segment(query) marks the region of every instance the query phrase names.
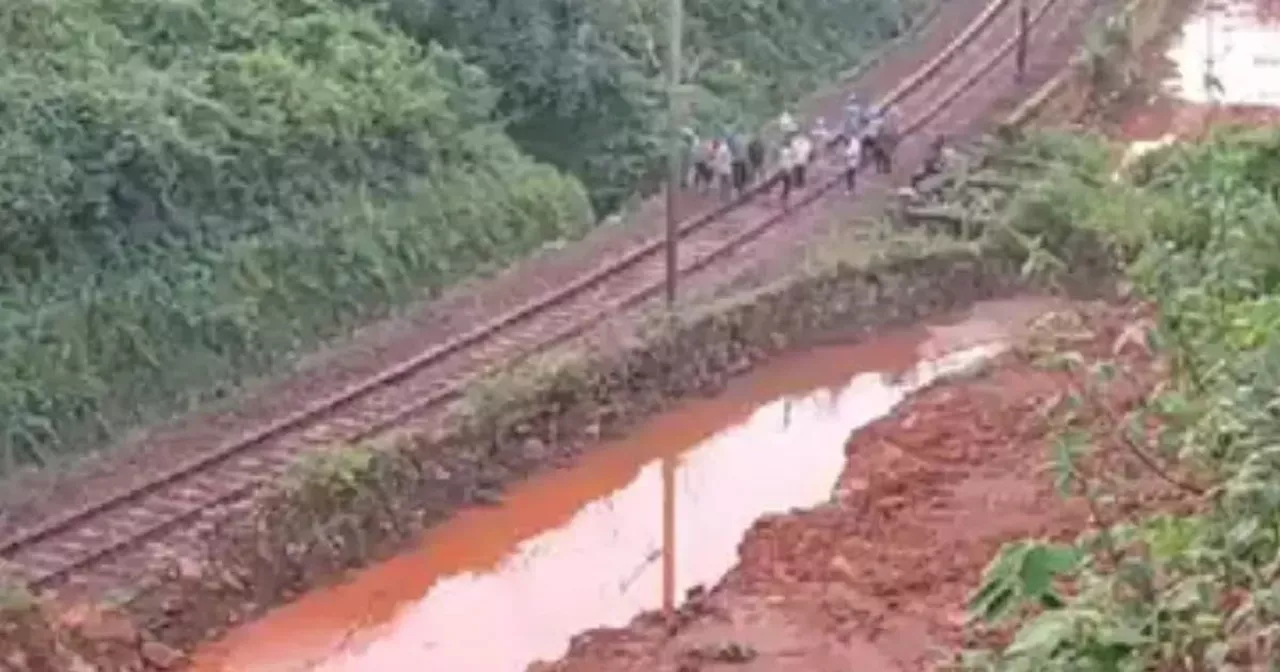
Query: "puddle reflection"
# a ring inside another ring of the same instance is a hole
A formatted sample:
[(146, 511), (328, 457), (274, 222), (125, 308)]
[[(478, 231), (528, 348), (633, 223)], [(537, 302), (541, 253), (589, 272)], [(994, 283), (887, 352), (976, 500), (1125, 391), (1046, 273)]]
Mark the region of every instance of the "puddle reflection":
[[(573, 635), (590, 628), (624, 625), (642, 611), (661, 608), (663, 592), (662, 458), (675, 459), (675, 596), (698, 584), (712, 585), (735, 563), (741, 535), (763, 515), (826, 502), (844, 464), (844, 445), (851, 431), (887, 413), (913, 391), (942, 375), (980, 363), (1001, 348), (1002, 323), (1026, 321), (1045, 310), (1045, 302), (1006, 302), (978, 310), (975, 317), (944, 330), (908, 332), (867, 345), (820, 348), (788, 357), (733, 385), (716, 399), (694, 401), (641, 427), (634, 435), (592, 452), (575, 467), (542, 476), (514, 488), (501, 506), (464, 512), (428, 533), (418, 549), (361, 572), (346, 584), (313, 593), (241, 629), (201, 653), (193, 669), (202, 672), (372, 672), (413, 669), (518, 672), (534, 661), (561, 657)], [(893, 381), (881, 371), (907, 372)]]

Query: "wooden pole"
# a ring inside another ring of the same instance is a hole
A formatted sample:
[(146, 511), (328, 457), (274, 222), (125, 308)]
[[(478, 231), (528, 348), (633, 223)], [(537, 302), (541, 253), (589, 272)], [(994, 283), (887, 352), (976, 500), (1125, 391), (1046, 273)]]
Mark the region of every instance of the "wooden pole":
[(1026, 64), (1027, 60), (1030, 23), (1030, 16), (1028, 4), (1028, 0), (1019, 0), (1018, 9), (1018, 17), (1019, 21), (1016, 54), (1016, 66), (1015, 81), (1020, 83), (1024, 80), (1026, 73)]
[[(666, 201), (666, 299), (669, 310), (674, 310), (677, 294), (677, 281), (678, 277), (676, 196), (680, 185), (681, 160), (680, 113), (679, 89), (681, 80), (683, 0), (671, 0), (670, 7), (668, 70), (669, 139), (668, 178)], [(669, 622), (673, 622), (675, 607), (676, 574), (675, 493), (675, 456), (664, 456), (662, 462), (662, 477), (663, 499), (662, 509), (663, 543), (663, 608)]]
[(682, 56), (682, 28), (683, 0), (671, 0), (670, 7), (668, 70), (668, 124), (669, 128), (668, 181), (666, 192), (666, 222), (665, 241), (666, 263), (666, 299), (668, 307), (674, 307), (677, 294), (678, 264), (677, 253), (677, 196), (681, 181), (681, 151), (679, 93)]

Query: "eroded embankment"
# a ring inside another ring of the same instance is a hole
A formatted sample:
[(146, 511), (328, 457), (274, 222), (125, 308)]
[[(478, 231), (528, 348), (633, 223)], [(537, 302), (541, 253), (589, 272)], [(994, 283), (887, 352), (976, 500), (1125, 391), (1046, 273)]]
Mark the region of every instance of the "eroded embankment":
[[(406, 436), (389, 446), (340, 450), (311, 462), (288, 480), (225, 513), (207, 538), (208, 554), (195, 558), (176, 558), (154, 582), (118, 599), (105, 618), (96, 610), (49, 603), (5, 623), (30, 634), (4, 637), (0, 657), (19, 670), (70, 670), (78, 658), (103, 670), (138, 669), (141, 651), (157, 666), (173, 664), (173, 653), (220, 634), (229, 626), (341, 575), (344, 571), (405, 548), (425, 529), (462, 507), (489, 501), (507, 484), (576, 456), (605, 436), (615, 435), (678, 399), (707, 392), (776, 353), (835, 333), (854, 337), (960, 308), (982, 299), (1013, 295), (1028, 288), (1016, 258), (995, 252), (959, 249), (883, 260), (866, 266), (835, 265), (662, 323), (630, 341), (588, 357), (564, 357), (508, 374), (490, 386), (482, 402), (429, 435)], [(1083, 287), (1106, 272), (1086, 263), (1077, 269)]]
[[(1063, 418), (1073, 407), (1070, 394), (1088, 383), (1091, 363), (1108, 360), (1118, 374), (1097, 398), (1100, 412), (1120, 414), (1140, 403), (1165, 373), (1145, 345), (1142, 328), (1148, 320), (1141, 310), (1097, 305), (1052, 314), (1033, 329), (1033, 336), (973, 378), (943, 384), (906, 401), (889, 416), (854, 434), (846, 449), (848, 460), (830, 501), (810, 510), (765, 518), (752, 527), (740, 547), (741, 561), (711, 591), (690, 597), (670, 622), (659, 611), (640, 616), (628, 628), (595, 630), (577, 637), (568, 656), (544, 669), (559, 672), (608, 672), (628, 670), (714, 670), (727, 663), (740, 670), (901, 672), (932, 669), (951, 651), (1001, 633), (970, 628), (968, 602), (988, 563), (1006, 541), (1023, 537), (1073, 540), (1095, 514), (1110, 516), (1125, 509), (1178, 506), (1180, 492), (1162, 481), (1131, 489), (1099, 514), (1084, 497), (1062, 497), (1060, 475), (1046, 464)], [(1117, 450), (1093, 467), (1124, 474), (1142, 467), (1133, 455)], [(1079, 367), (1053, 366), (1057, 357), (1070, 357)]]
[(686, 400), (638, 424), (619, 439), (601, 441), (566, 467), (536, 475), (509, 487), (495, 505), (462, 510), (425, 534), (408, 551), (358, 571), (335, 586), (313, 591), (200, 649), (190, 672), (349, 672), (409, 669), (517, 672), (536, 661), (562, 657), (572, 636), (590, 628), (619, 626), (698, 585), (713, 585), (737, 562), (739, 541), (758, 518), (825, 503), (843, 466), (845, 438), (937, 379), (963, 372), (1001, 350), (1022, 325), (1060, 302), (1031, 297), (984, 303), (942, 322), (882, 333), (856, 344), (829, 344), (781, 354), (733, 380), (712, 397)]

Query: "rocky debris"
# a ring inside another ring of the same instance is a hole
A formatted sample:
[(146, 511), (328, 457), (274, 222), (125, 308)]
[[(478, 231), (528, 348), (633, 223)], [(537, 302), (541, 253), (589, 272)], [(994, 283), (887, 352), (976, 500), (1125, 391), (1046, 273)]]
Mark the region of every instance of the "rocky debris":
[(141, 645), (140, 654), (149, 666), (158, 670), (172, 670), (176, 669), (185, 661), (186, 657), (182, 652), (156, 641), (146, 641)]

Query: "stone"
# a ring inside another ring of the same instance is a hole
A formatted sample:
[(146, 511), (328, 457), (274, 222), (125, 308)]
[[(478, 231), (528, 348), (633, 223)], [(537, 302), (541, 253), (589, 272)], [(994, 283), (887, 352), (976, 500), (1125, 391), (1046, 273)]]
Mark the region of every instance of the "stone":
[(21, 651), (14, 651), (5, 657), (5, 664), (10, 668), (14, 670), (24, 671), (28, 669), (27, 664), (27, 656)]
[(476, 503), (483, 506), (496, 506), (500, 505), (504, 502), (505, 498), (502, 492), (495, 488), (487, 487), (476, 490), (474, 497)]
[(183, 579), (190, 580), (200, 580), (204, 575), (204, 570), (200, 563), (192, 558), (180, 556), (175, 559), (178, 576)]
[(852, 582), (856, 581), (859, 576), (847, 559), (840, 555), (835, 555), (830, 562), (830, 567), (833, 572), (847, 581)]
[(176, 669), (186, 658), (185, 654), (160, 642), (152, 640), (143, 643), (140, 650), (140, 654), (146, 663), (155, 669), (164, 670)]
[(124, 615), (118, 612), (93, 610), (87, 610), (80, 615), (80, 619), (75, 627), (80, 635), (91, 642), (114, 643), (132, 645), (136, 643), (140, 636), (138, 631), (131, 621)]
[(99, 672), (98, 668), (80, 656), (72, 656), (69, 661), (69, 666), (67, 672)]
[(530, 437), (525, 440), (522, 452), (529, 458), (537, 460), (545, 459), (548, 455), (548, 451), (546, 443), (537, 437)]

